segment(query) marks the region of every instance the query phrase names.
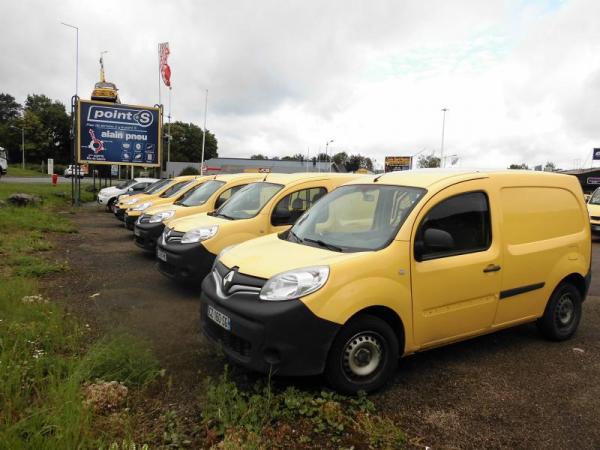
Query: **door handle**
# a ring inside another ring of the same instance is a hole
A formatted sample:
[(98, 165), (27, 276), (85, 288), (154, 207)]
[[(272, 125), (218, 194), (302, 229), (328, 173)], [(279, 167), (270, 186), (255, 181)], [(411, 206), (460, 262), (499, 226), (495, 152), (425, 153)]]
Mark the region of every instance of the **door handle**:
[(496, 272), (501, 270), (501, 266), (495, 264), (491, 264), (489, 265), (483, 269), (484, 274), (485, 273), (492, 272)]

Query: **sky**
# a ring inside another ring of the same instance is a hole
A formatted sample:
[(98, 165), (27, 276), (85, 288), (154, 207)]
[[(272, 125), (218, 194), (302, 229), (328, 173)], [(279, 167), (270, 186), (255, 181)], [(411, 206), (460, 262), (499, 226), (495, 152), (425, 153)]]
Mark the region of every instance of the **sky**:
[[(104, 50), (107, 80), (117, 83), (123, 103), (152, 105), (159, 102), (157, 43), (169, 41), (172, 76), (171, 119), (203, 125), (205, 93), (208, 88), (207, 128), (218, 138), (220, 157), (246, 157), (260, 152), (271, 157), (302, 153), (311, 156), (323, 150), (330, 139), (329, 153), (343, 151), (370, 156), (380, 168), (386, 156), (440, 155), (442, 135), (442, 108), (447, 108), (444, 132), (444, 155), (458, 157), (458, 168), (504, 168), (513, 163), (527, 163), (530, 167), (552, 161), (560, 168), (591, 167), (592, 149), (600, 145), (600, 0), (419, 0), (286, 0), (154, 1), (23, 0), (0, 2), (0, 90), (23, 102), (28, 94), (43, 94), (68, 104), (75, 90), (75, 31), (60, 24), (64, 22), (79, 26), (79, 97), (88, 98), (99, 74), (99, 53)], [(162, 102), (169, 110), (168, 91), (162, 87)]]

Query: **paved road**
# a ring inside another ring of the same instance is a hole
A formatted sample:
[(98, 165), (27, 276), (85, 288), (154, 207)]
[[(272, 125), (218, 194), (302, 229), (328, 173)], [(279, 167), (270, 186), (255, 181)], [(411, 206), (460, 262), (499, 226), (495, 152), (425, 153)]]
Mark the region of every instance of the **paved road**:
[[(393, 383), (381, 392), (371, 397), (381, 411), (390, 416), (410, 435), (414, 446), (440, 448), (514, 448), (541, 449), (600, 448), (600, 286), (600, 241), (593, 244), (593, 281), (579, 331), (572, 340), (560, 344), (542, 340), (534, 325), (529, 324), (402, 359)], [(49, 296), (56, 298), (58, 292), (92, 324), (92, 328), (106, 329), (123, 328), (140, 332), (151, 340), (164, 366), (172, 377), (173, 386), (169, 400), (174, 409), (188, 405), (201, 388), (204, 377), (221, 374), (225, 361), (201, 336), (198, 330), (198, 291), (181, 288), (157, 273), (153, 258), (146, 255), (132, 243), (132, 235), (111, 215), (91, 207), (83, 209), (75, 218), (80, 228), (79, 233), (61, 237), (62, 241), (56, 247), (61, 256), (68, 259), (72, 271), (64, 274), (49, 287)], [(278, 382), (313, 389), (322, 386), (321, 378), (278, 380)]]
[[(0, 183), (13, 183), (36, 184), (44, 184), (42, 183), (51, 184), (51, 177), (20, 177), (6, 176), (2, 176), (0, 179)], [(61, 184), (67, 183), (70, 184), (71, 180), (70, 178), (58, 177), (58, 183)], [(83, 183), (92, 183), (92, 178), (84, 178), (80, 181)]]

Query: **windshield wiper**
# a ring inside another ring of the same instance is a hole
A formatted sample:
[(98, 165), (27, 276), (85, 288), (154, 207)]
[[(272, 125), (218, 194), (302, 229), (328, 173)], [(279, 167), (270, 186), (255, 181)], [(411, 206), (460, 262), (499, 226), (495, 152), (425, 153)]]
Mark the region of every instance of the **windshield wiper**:
[(295, 242), (301, 243), (304, 241), (298, 236), (291, 230), (290, 229), (289, 234), (297, 241)]
[(320, 246), (326, 248), (330, 250), (339, 252), (343, 252), (343, 248), (330, 244), (318, 239), (317, 240), (309, 238), (304, 238), (303, 240), (304, 242), (308, 242), (315, 243)]
[(231, 216), (226, 215), (226, 214), (215, 212), (214, 216), (218, 217), (222, 217), (228, 220), (236, 220), (236, 218)]

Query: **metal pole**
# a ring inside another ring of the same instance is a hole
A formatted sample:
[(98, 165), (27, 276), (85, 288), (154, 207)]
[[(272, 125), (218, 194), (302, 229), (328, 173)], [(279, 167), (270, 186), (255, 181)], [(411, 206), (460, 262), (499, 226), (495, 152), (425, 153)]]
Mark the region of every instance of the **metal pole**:
[(75, 95), (77, 98), (78, 94), (78, 60), (79, 46), (79, 42), (78, 35), (79, 29), (77, 26), (71, 25), (63, 22), (59, 22), (65, 26), (72, 28), (76, 30), (76, 91)]
[(25, 142), (24, 127), (21, 128), (22, 134), (22, 169), (25, 169)]
[(172, 90), (170, 86), (169, 89), (169, 101), (168, 122), (168, 133), (167, 131), (168, 139), (167, 144), (168, 154), (167, 163), (170, 163), (170, 158), (171, 138), (171, 92)]
[(161, 63), (160, 46), (160, 42), (157, 47), (158, 52), (158, 104), (161, 105)]
[(331, 172), (331, 162), (329, 157), (328, 159), (328, 148), (329, 144), (334, 142), (334, 140), (332, 139), (326, 143), (325, 156), (326, 162), (330, 163), (329, 164), (329, 172)]
[(441, 140), (440, 161), (440, 167), (444, 167), (444, 143), (445, 123), (445, 117), (446, 113), (448, 110), (446, 107), (441, 110), (443, 113), (442, 136)]
[(202, 145), (201, 160), (201, 166), (200, 175), (203, 175), (204, 167), (205, 147), (206, 131), (207, 109), (208, 93), (208, 89), (206, 89), (205, 104), (204, 124), (203, 135)]

